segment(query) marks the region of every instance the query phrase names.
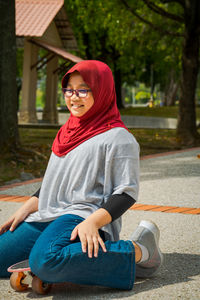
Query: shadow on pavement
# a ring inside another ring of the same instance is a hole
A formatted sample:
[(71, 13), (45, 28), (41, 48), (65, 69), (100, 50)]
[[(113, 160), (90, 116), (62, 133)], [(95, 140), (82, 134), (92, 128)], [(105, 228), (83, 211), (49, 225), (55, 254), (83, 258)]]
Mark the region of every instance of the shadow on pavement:
[(182, 283), (192, 281), (192, 277), (200, 275), (200, 255), (175, 253), (168, 253), (164, 255), (164, 264), (159, 273), (155, 278), (151, 278), (142, 281), (136, 280), (134, 290), (135, 294), (140, 293), (138, 292), (146, 291), (178, 283)]
[(184, 157), (179, 157), (174, 155), (174, 157), (164, 157), (153, 159), (145, 160), (143, 164), (142, 169), (140, 180), (143, 181), (162, 179), (173, 178), (173, 177), (177, 178), (198, 177), (199, 177), (200, 173), (200, 160), (194, 154), (190, 153), (186, 153)]
[[(125, 298), (147, 291), (155, 290), (159, 288), (178, 283), (182, 283), (192, 281), (192, 277), (200, 275), (200, 255), (187, 254), (177, 253), (167, 253), (165, 255), (164, 264), (161, 269), (159, 274), (155, 277), (146, 279), (136, 279), (136, 281), (133, 290), (129, 291), (124, 291), (120, 290), (101, 287), (77, 285), (73, 284), (55, 284), (52, 289), (52, 290), (46, 297), (51, 296), (53, 300), (70, 299), (102, 299)], [(26, 296), (29, 298), (34, 299), (38, 297), (32, 291)]]

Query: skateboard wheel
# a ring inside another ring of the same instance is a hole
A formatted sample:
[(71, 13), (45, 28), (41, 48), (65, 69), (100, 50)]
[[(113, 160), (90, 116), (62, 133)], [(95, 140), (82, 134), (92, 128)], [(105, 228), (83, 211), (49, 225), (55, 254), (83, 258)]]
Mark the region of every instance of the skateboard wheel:
[(24, 291), (28, 289), (28, 284), (23, 284), (22, 281), (26, 276), (23, 272), (13, 272), (10, 278), (10, 284), (12, 288), (16, 291), (20, 292)]
[(42, 294), (40, 295), (46, 294), (50, 291), (52, 284), (48, 283), (45, 283), (36, 276), (34, 276), (32, 282), (32, 287), (33, 291), (34, 291), (38, 294)]

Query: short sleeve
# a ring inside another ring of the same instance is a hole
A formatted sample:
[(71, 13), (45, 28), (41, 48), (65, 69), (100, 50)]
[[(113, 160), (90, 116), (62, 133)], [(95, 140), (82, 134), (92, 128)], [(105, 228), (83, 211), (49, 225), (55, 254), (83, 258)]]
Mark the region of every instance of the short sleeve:
[(105, 198), (109, 197), (110, 195), (126, 193), (137, 201), (138, 197), (139, 187), (139, 145), (136, 140), (131, 134), (127, 132), (127, 133), (123, 135), (118, 137), (120, 139), (115, 139), (112, 144), (110, 144), (108, 148), (106, 157), (105, 176)]

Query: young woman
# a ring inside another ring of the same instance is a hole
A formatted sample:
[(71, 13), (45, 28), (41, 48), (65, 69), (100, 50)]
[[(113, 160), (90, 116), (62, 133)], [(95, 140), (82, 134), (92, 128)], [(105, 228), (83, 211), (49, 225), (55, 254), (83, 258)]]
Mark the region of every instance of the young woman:
[(99, 285), (123, 289), (132, 289), (135, 277), (135, 262), (136, 264), (136, 276), (145, 277), (155, 275), (162, 263), (162, 255), (158, 246), (159, 238), (159, 230), (155, 224), (149, 221), (142, 221), (128, 241), (118, 240), (121, 227), (121, 215), (137, 201), (139, 185), (139, 145), (133, 136), (127, 129), (121, 120), (116, 104), (116, 97), (113, 77), (110, 68), (104, 63), (92, 60), (79, 62), (67, 72), (63, 78), (62, 85), (66, 104), (71, 113), (69, 120), (61, 127), (54, 141), (51, 155), (41, 188), (6, 222), (0, 227), (0, 277), (8, 276), (7, 269), (10, 265), (29, 258), (29, 263), (33, 273), (45, 282), (71, 282), (79, 284)]

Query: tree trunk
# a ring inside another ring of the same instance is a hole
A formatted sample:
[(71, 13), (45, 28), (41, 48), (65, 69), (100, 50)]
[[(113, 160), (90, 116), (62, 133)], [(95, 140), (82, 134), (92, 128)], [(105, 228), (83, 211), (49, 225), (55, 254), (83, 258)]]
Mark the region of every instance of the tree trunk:
[(178, 137), (181, 143), (187, 145), (195, 145), (198, 138), (196, 123), (195, 96), (196, 87), (197, 83), (197, 79), (199, 64), (199, 38), (198, 33), (200, 14), (200, 4), (199, 0), (192, 0), (186, 1), (185, 16), (186, 23), (185, 24), (185, 37), (183, 46), (182, 63), (181, 93), (179, 107), (179, 114), (177, 132)]
[(0, 0), (0, 45), (1, 43), (0, 52), (0, 133), (0, 147), (1, 151), (4, 149), (10, 150), (15, 148), (17, 144), (18, 140), (17, 113), (17, 96), (16, 73), (16, 51), (15, 28), (15, 0), (8, 1), (4, 1)]
[(89, 60), (93, 59), (91, 51), (90, 42), (89, 34), (85, 33), (84, 32), (83, 37), (84, 44), (86, 47), (85, 51), (86, 53), (86, 58)]
[(116, 62), (114, 59), (114, 75), (115, 85), (117, 101), (117, 105), (118, 109), (124, 108), (124, 106), (122, 100), (122, 96), (121, 87), (122, 83), (121, 76), (121, 70), (117, 68)]
[(176, 98), (179, 85), (177, 81), (175, 79), (174, 70), (171, 70), (170, 74), (169, 75), (169, 81), (165, 89), (164, 102), (164, 106), (171, 106), (175, 105)]

